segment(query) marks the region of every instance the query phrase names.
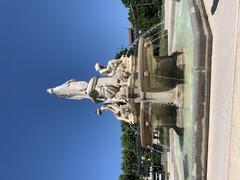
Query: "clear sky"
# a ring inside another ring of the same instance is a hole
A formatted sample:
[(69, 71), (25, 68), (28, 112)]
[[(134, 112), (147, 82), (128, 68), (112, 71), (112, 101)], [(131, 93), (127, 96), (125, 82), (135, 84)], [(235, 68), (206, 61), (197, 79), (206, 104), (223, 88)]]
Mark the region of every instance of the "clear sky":
[(127, 18), (127, 9), (121, 4), (121, 0), (0, 0), (0, 78), (1, 82), (0, 97), (0, 180), (116, 180), (121, 172), (121, 151), (120, 138), (121, 134), (120, 123), (109, 112), (101, 116), (94, 115), (97, 105), (87, 100), (80, 101), (66, 100), (47, 94), (46, 89), (62, 83), (72, 78), (82, 80), (89, 80), (92, 76), (97, 74), (93, 68), (96, 61), (106, 65), (108, 59), (112, 58), (121, 46), (127, 46), (127, 28), (129, 24)]

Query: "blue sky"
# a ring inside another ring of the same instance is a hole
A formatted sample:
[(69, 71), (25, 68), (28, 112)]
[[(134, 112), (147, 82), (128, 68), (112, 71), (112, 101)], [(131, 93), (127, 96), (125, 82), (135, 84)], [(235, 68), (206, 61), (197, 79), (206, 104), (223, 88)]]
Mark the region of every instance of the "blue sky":
[(97, 74), (93, 68), (96, 61), (106, 65), (108, 59), (112, 58), (121, 46), (127, 46), (127, 28), (129, 24), (127, 17), (127, 9), (122, 5), (120, 0), (20, 0), (0, 0), (0, 78), (1, 82), (0, 97), (0, 180), (116, 180), (121, 172), (121, 151), (120, 138), (121, 134), (120, 123), (113, 117), (111, 113), (107, 113), (102, 116), (96, 116), (95, 111), (98, 105), (94, 104), (88, 100), (78, 101), (65, 100), (46, 93), (46, 89), (62, 83), (72, 78), (83, 80), (89, 80), (92, 76)]

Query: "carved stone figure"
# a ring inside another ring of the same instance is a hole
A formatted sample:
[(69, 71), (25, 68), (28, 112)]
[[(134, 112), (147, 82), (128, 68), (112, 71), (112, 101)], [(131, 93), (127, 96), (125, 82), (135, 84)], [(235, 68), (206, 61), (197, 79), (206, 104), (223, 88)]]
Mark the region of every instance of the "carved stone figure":
[(126, 122), (129, 123), (133, 124), (134, 122), (134, 117), (133, 113), (131, 109), (132, 109), (128, 104), (124, 104), (120, 105), (122, 104), (112, 103), (114, 104), (105, 104), (99, 108), (97, 109), (96, 114), (101, 115), (104, 111), (109, 110), (113, 112), (113, 113), (116, 117), (118, 119)]
[[(88, 83), (85, 81), (79, 81), (72, 79), (61, 85), (54, 88), (51, 88), (46, 91), (51, 94), (55, 94), (60, 97), (68, 99), (74, 99), (78, 100), (86, 98), (91, 100), (96, 103), (103, 102), (107, 103), (114, 102), (122, 102), (126, 101), (122, 98), (120, 98), (120, 91), (121, 87), (117, 85), (117, 83), (111, 78), (103, 78), (93, 77)], [(117, 93), (119, 95), (116, 97)]]
[(89, 81), (89, 85), (87, 89), (87, 94), (91, 97), (93, 101), (97, 103), (100, 102), (111, 102), (119, 90), (121, 88), (119, 87), (112, 81), (108, 82), (109, 78), (100, 78), (94, 77)]
[(78, 100), (86, 98), (90, 99), (90, 98), (87, 94), (88, 83), (85, 81), (79, 81), (72, 79), (63, 84), (54, 88), (51, 88), (47, 90), (48, 93), (57, 95), (57, 96), (68, 99), (76, 99)]
[(121, 82), (127, 82), (128, 78), (130, 74), (127, 70), (126, 72), (127, 67), (127, 63), (123, 61), (117, 68), (116, 75), (115, 73), (114, 78), (118, 79), (120, 83)]
[(127, 102), (126, 101), (127, 96), (126, 98), (127, 92), (125, 91), (127, 91), (125, 86), (124, 86), (120, 87), (120, 88), (116, 95), (115, 94), (115, 99), (116, 97), (119, 101), (123, 102)]
[(116, 72), (118, 65), (122, 63), (122, 59), (113, 59), (109, 61), (107, 67), (103, 66), (98, 63), (96, 63), (95, 68), (95, 70), (99, 72), (100, 74), (104, 76), (113, 77), (116, 73)]
[(101, 75), (105, 76), (112, 77), (118, 80), (118, 83), (122, 83), (127, 82), (127, 78), (128, 78), (130, 74), (127, 70), (126, 72), (127, 66), (127, 57), (122, 56), (120, 59), (114, 59), (109, 61), (107, 67), (103, 66), (98, 63), (96, 63), (95, 68), (95, 70), (101, 74)]

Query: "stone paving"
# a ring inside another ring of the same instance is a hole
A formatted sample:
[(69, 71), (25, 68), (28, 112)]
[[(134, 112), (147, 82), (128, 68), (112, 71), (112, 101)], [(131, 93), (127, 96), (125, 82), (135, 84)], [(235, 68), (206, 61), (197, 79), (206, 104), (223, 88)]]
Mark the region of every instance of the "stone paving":
[(239, 29), (239, 8), (240, 0), (216, 1), (204, 0), (210, 24), (213, 34), (213, 44), (212, 67), (211, 97), (210, 112), (209, 140), (208, 173), (208, 179), (211, 180), (215, 179), (222, 180), (238, 180), (240, 176), (239, 166), (240, 168), (240, 120), (239, 122), (240, 116), (239, 110), (240, 104), (240, 74), (239, 70), (240, 66), (240, 51), (239, 44), (240, 46)]

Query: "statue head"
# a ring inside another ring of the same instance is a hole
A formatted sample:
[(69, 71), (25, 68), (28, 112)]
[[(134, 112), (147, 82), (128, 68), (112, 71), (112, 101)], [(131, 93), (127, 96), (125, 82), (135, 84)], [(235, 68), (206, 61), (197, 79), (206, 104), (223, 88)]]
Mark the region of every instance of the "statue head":
[(47, 92), (50, 94), (54, 94), (60, 97), (66, 98), (69, 99), (80, 99), (89, 98), (89, 97), (86, 92), (88, 85), (88, 83), (84, 81), (77, 81), (73, 79), (71, 79), (63, 84), (56, 87), (47, 89)]

